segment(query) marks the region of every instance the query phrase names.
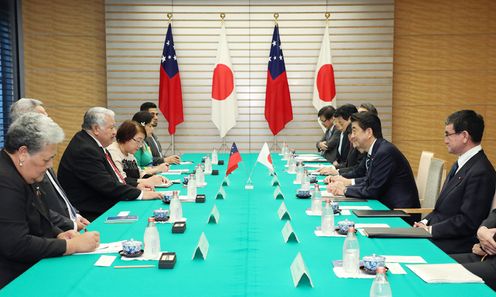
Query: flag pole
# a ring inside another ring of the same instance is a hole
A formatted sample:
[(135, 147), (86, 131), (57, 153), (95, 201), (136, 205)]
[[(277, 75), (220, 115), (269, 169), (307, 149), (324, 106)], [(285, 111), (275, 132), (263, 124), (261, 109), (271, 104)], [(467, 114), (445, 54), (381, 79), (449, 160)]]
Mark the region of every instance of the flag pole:
[(224, 137), (226, 136), (222, 137), (222, 143), (219, 149), (219, 152), (226, 152), (228, 151), (228, 147), (226, 143), (226, 138)]

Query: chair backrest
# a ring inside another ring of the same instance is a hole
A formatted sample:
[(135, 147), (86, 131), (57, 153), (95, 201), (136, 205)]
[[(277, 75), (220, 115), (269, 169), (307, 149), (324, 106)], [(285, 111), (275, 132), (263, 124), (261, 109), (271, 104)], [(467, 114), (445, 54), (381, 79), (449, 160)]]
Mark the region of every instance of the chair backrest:
[(491, 209), (490, 212), (494, 209), (496, 208), (496, 190), (493, 198)]
[(428, 176), (424, 194), (424, 199), (421, 203), (422, 208), (434, 208), (436, 202), (439, 195), (443, 180), (443, 174), (445, 174), (444, 166), (447, 161), (440, 159), (436, 158), (432, 158), (430, 164), (428, 172)]
[(419, 163), (419, 165), (416, 178), (416, 183), (419, 194), (419, 198), (421, 203), (425, 198), (425, 191), (428, 180), (429, 169), (434, 153), (432, 152), (426, 151), (422, 151)]

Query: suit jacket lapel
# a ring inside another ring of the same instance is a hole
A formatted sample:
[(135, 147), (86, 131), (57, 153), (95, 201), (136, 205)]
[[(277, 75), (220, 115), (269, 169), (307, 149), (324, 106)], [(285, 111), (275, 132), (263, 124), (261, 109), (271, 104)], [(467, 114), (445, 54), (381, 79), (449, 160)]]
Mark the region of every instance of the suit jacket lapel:
[(449, 193), (453, 190), (461, 183), (464, 178), (466, 174), (477, 161), (482, 157), (483, 151), (481, 150), (464, 164), (461, 168), (449, 181), (445, 181), (445, 182), (439, 195), (436, 205), (437, 206), (447, 197)]

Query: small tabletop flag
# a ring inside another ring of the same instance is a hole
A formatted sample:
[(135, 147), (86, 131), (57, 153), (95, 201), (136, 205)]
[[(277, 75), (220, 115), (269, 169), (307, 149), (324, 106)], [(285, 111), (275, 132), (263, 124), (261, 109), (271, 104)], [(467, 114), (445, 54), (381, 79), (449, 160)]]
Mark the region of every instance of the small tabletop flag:
[(226, 173), (226, 177), (227, 176), (231, 173), (237, 168), (238, 168), (238, 163), (242, 161), (241, 155), (240, 154), (235, 143), (233, 142), (230, 152), (227, 169)]
[(274, 171), (274, 167), (272, 161), (269, 148), (267, 143), (264, 143), (264, 144), (261, 150), (257, 159), (257, 163), (258, 162), (265, 166), (272, 172)]

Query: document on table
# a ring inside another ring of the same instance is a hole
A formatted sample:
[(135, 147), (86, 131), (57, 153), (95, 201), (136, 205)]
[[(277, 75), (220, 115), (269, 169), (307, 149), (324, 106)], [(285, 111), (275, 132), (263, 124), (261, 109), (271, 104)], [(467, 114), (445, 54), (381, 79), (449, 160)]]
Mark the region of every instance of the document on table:
[(424, 258), (420, 256), (416, 256), (390, 255), (381, 255), (384, 256), (386, 258), (386, 262), (405, 263), (427, 263)]
[(405, 265), (427, 283), (485, 283), (482, 279), (466, 269), (461, 264), (455, 263), (448, 264), (413, 264)]
[(92, 252), (75, 253), (72, 255), (77, 255), (96, 254), (117, 253), (122, 250), (122, 242), (124, 241), (116, 241), (118, 242), (104, 243), (100, 243), (99, 247), (94, 251)]

